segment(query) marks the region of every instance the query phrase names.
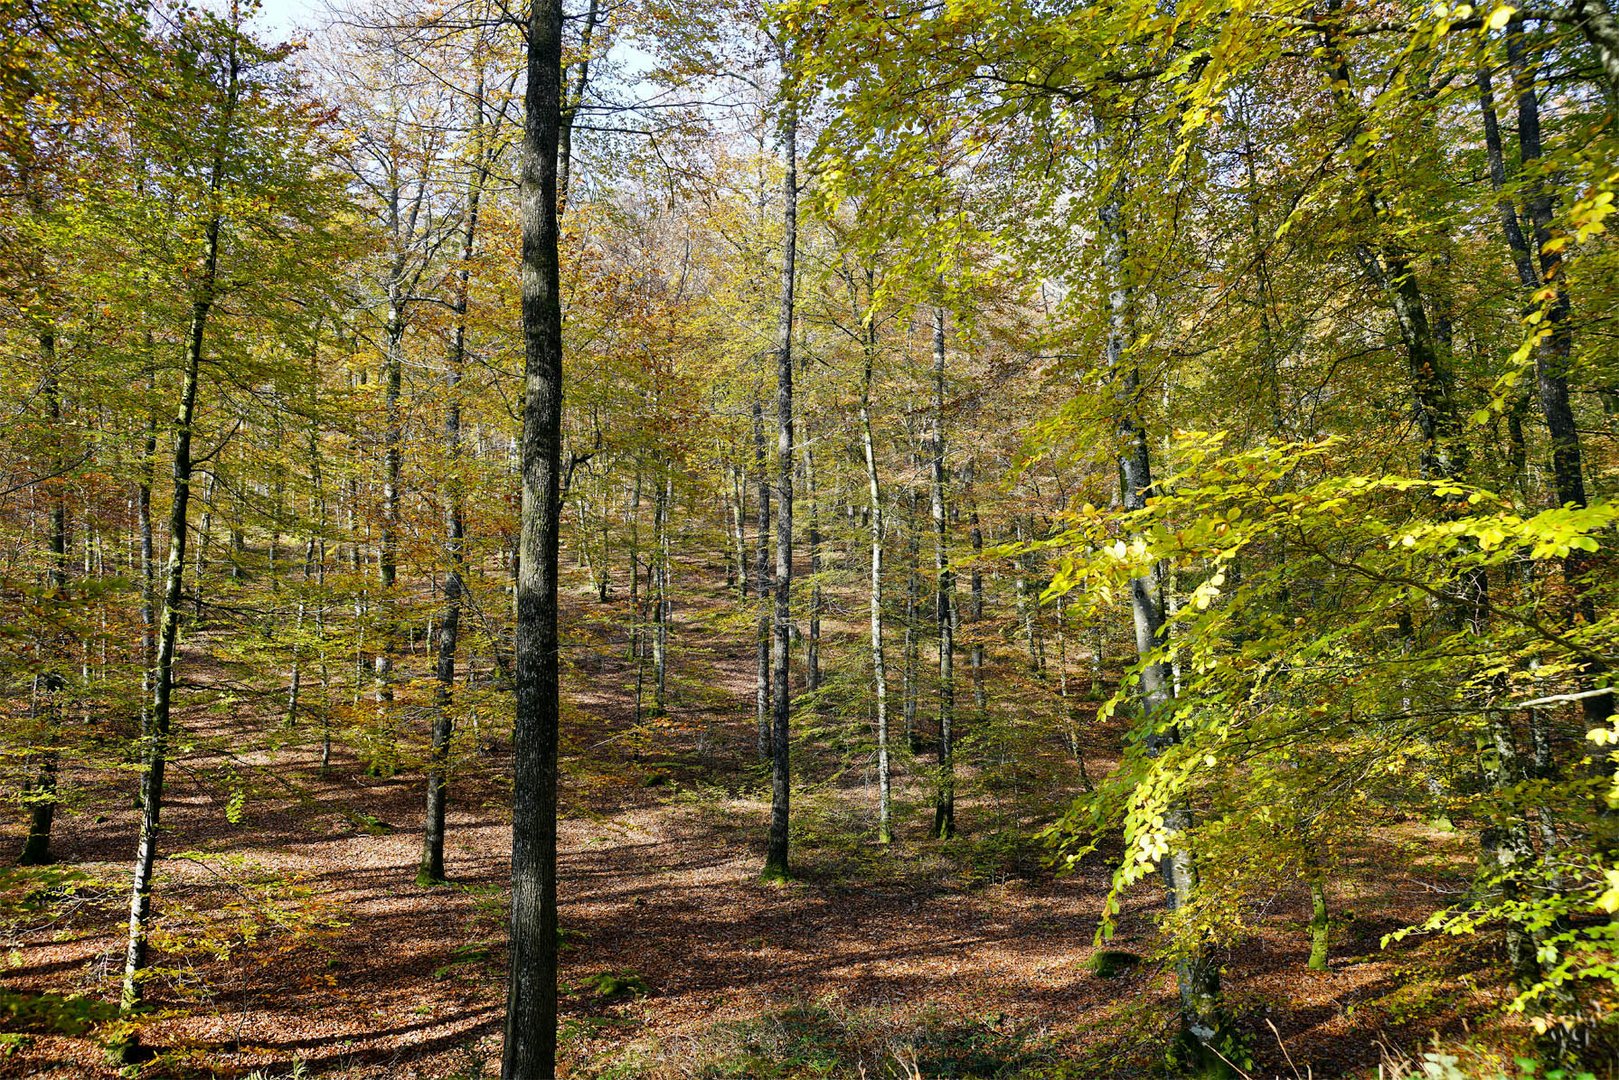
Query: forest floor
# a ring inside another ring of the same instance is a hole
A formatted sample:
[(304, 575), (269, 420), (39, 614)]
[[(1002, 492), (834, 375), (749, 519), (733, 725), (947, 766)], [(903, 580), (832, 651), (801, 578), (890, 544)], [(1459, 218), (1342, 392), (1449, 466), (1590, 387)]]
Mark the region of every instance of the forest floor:
[[(1128, 1077), (1160, 1075), (1174, 1008), (1173, 976), (1151, 961), (1105, 978), (1087, 968), (1112, 866), (1105, 851), (1058, 877), (1031, 836), (1077, 791), (1078, 772), (1057, 735), (1030, 727), (1016, 750), (968, 742), (957, 839), (933, 842), (924, 766), (909, 762), (895, 790), (900, 839), (887, 850), (874, 844), (874, 790), (867, 753), (840, 723), (809, 713), (797, 744), (792, 883), (760, 883), (769, 786), (754, 756), (752, 640), (715, 591), (675, 609), (670, 717), (635, 725), (624, 601), (603, 605), (579, 589), (565, 596), (569, 663), (560, 849), (564, 1069), (572, 1077)], [(282, 732), (272, 709), (228, 701), (186, 713), (164, 821), (155, 976), (141, 1041), (158, 1053), (143, 1076), (477, 1077), (497, 1075), (504, 990), (510, 744), (486, 736), (464, 756), (450, 798), (447, 886), (416, 885), (422, 791), (419, 771), (375, 779), (345, 750), (322, 777), (308, 731)], [(1470, 839), (1410, 824), (1368, 833), (1331, 885), (1336, 919), (1331, 972), (1306, 972), (1305, 890), (1285, 880), (1262, 908), (1245, 913), (1252, 932), (1222, 956), (1226, 989), (1250, 1036), (1254, 1076), (1360, 1076), (1501, 1004), (1499, 962), (1483, 942), (1422, 938), (1380, 950), (1380, 937), (1418, 917), (1466, 875)], [(52, 993), (112, 1000), (121, 959), (134, 821), (131, 772), (77, 770), (56, 828), (60, 881), (25, 898), (36, 916), (4, 927), (3, 987), (13, 995)], [(70, 1038), (1, 1012), (0, 1076), (116, 1077), (104, 1054), (105, 1024)], [(1150, 882), (1129, 893), (1113, 948), (1152, 954), (1158, 889)], [(1119, 729), (1083, 725), (1087, 775), (1100, 778), (1115, 760)], [(828, 625), (828, 653), (859, 648), (859, 609)], [(226, 676), (193, 654), (183, 676), (195, 687)], [(992, 666), (992, 700), (1012, 674)], [(0, 844), (13, 851), (21, 836), (11, 820)]]

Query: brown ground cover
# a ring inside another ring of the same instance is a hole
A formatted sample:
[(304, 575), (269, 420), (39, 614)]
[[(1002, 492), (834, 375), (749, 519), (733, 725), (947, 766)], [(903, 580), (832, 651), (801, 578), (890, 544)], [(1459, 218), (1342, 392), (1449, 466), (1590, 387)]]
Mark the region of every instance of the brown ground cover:
[[(680, 608), (673, 649), (677, 685), (693, 689), (666, 721), (633, 726), (622, 605), (569, 595), (570, 693), (561, 853), (564, 947), (563, 1055), (571, 1076), (1152, 1076), (1159, 1068), (1173, 1007), (1173, 979), (1152, 962), (1104, 979), (1086, 968), (1111, 869), (1104, 852), (1070, 875), (1054, 876), (1025, 835), (1070, 796), (1077, 776), (1055, 736), (1040, 743), (1048, 761), (1013, 798), (964, 783), (960, 838), (946, 845), (927, 840), (927, 790), (914, 769), (900, 786), (901, 840), (887, 851), (872, 844), (874, 791), (864, 762), (823, 725), (800, 745), (793, 884), (760, 884), (766, 788), (752, 764), (751, 643), (716, 626), (717, 597)], [(197, 743), (173, 773), (158, 899), (164, 934), (143, 1041), (160, 1052), (145, 1075), (396, 1077), (464, 1077), (497, 1073), (505, 955), (503, 885), (509, 848), (505, 743), (486, 737), (455, 780), (449, 824), (449, 887), (416, 886), (421, 794), (419, 775), (371, 779), (347, 752), (321, 777), (306, 736), (276, 737), (276, 720), (216, 710), (186, 716)], [(1254, 1076), (1361, 1076), (1387, 1051), (1410, 1051), (1500, 1004), (1494, 954), (1480, 942), (1419, 940), (1380, 951), (1378, 938), (1430, 909), (1445, 880), (1444, 851), (1465, 865), (1465, 838), (1410, 829), (1371, 835), (1334, 886), (1340, 917), (1331, 973), (1306, 972), (1303, 890), (1284, 889), (1252, 916), (1256, 932), (1225, 955), (1226, 988), (1253, 1035)], [(79, 795), (58, 820), (57, 853), (87, 880), (6, 930), (3, 983), (10, 992), (114, 995), (133, 841), (132, 773), (111, 770), (71, 776)], [(78, 1037), (22, 1032), (0, 1059), (0, 1076), (113, 1077), (95, 1028)], [(1132, 893), (1113, 947), (1151, 953), (1154, 889)], [(1087, 773), (1096, 778), (1111, 764), (1119, 731), (1088, 729)], [(238, 816), (218, 778), (233, 768), (252, 783)], [(210, 667), (193, 654), (185, 678), (205, 685)], [(830, 632), (858, 643), (858, 612)], [(12, 820), (0, 843), (14, 851), (21, 837)]]

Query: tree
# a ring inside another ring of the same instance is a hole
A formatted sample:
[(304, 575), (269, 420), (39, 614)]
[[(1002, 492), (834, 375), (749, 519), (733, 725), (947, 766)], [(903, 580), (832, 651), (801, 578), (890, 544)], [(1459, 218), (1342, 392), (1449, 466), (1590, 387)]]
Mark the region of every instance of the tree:
[(516, 695), (510, 967), (502, 1071), (505, 1080), (524, 1080), (555, 1075), (557, 1016), (556, 805), (559, 708), (557, 592), (562, 427), (562, 319), (558, 247), (557, 170), (561, 99), (562, 9), (557, 0), (539, 0), (529, 14), (519, 192), (522, 241), (521, 296), (525, 362), (521, 456), (522, 499), (517, 590)]

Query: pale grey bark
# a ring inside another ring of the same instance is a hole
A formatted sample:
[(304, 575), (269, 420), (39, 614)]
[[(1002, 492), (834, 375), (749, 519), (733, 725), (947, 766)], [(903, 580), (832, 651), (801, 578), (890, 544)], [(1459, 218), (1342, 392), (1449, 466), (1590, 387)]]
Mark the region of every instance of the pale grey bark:
[(884, 631), (883, 587), (884, 523), (882, 489), (876, 458), (871, 409), (871, 395), (877, 349), (876, 327), (873, 313), (860, 314), (856, 301), (856, 315), (861, 321), (864, 366), (859, 409), (863, 455), (869, 500), (870, 576), (869, 604), (870, 652), (873, 675), (873, 701), (877, 746), (878, 811), (878, 840), (884, 845), (892, 842), (891, 782)]

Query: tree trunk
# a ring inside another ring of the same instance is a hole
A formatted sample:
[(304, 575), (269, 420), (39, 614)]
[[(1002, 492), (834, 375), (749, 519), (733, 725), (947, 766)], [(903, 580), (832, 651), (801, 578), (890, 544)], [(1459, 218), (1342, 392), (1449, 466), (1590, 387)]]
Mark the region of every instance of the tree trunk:
[(731, 508), (734, 538), (736, 573), (735, 583), (740, 599), (745, 601), (749, 592), (749, 574), (745, 534), (747, 489), (744, 469), (739, 463), (731, 467), (733, 498)]
[[(183, 579), (192, 465), (191, 446), (201, 359), (206, 326), (212, 304), (222, 221), (215, 216), (207, 226), (204, 255), (205, 267), (198, 298), (193, 302), (180, 402), (176, 416), (173, 461), (173, 496), (169, 524), (169, 552), (166, 566), (154, 671), (151, 722), (146, 734), (140, 801), (142, 811), (132, 890), (120, 1011), (127, 1016), (139, 1008), (143, 999), (152, 881), (161, 814), (180, 610), (183, 597)], [(219, 184), (219, 162), (215, 159), (215, 192)], [(233, 67), (230, 99), (234, 102), (235, 72)]]
[(403, 361), (404, 309), (401, 254), (397, 258), (391, 282), (384, 357), (384, 467), (382, 520), (378, 544), (379, 613), (373, 670), (377, 731), (367, 772), (376, 777), (391, 777), (398, 769), (397, 739), (394, 731), (392, 669), (399, 630), (396, 587), (400, 520), (403, 425), (401, 402)]
[(502, 1068), (502, 1080), (535, 1080), (556, 1075), (557, 987), (556, 810), (559, 709), (557, 589), (563, 375), (556, 175), (560, 102), (562, 10), (559, 0), (535, 0), (530, 11), (519, 196), (522, 243), (521, 297), (525, 358), (525, 387), (521, 457), (522, 493), (517, 591), (516, 670), (510, 966)]
[(657, 714), (662, 715), (666, 711), (668, 622), (669, 604), (668, 584), (670, 547), (669, 532), (670, 502), (672, 498), (672, 480), (665, 465), (665, 479), (659, 483), (654, 506), (654, 548), (651, 581), (651, 596), (653, 611), (653, 627), (652, 644), (654, 671), (654, 700)]
[(1572, 0), (1568, 8), (1568, 16), (1596, 51), (1612, 97), (1619, 101), (1619, 23), (1606, 0)]
[(907, 501), (906, 598), (902, 664), (902, 709), (904, 732), (908, 747), (913, 753), (921, 751), (922, 741), (916, 722), (919, 692), (920, 638), (919, 627), (921, 602), (919, 497), (912, 487), (906, 494)]
[[(44, 865), (52, 862), (51, 841), (57, 800), (59, 697), (67, 682), (58, 669), (68, 639), (60, 634), (53, 647), (46, 650), (45, 663), (35, 681), (34, 709), (40, 745), (34, 755), (35, 773), (22, 792), (29, 811), (29, 829), (18, 861), (21, 866)], [(55, 604), (66, 602), (68, 522), (64, 477), (58, 476), (52, 485), (47, 544), (46, 590)], [(42, 388), (50, 428), (57, 442), (55, 467), (58, 473), (65, 471), (67, 460), (54, 330), (45, 330), (39, 336), (40, 354), (46, 373)]]
[(883, 570), (884, 528), (882, 494), (875, 453), (870, 401), (877, 347), (874, 315), (863, 316), (864, 370), (859, 408), (863, 451), (869, 497), (870, 561), (870, 639), (877, 746), (878, 793), (878, 838), (881, 845), (892, 843), (891, 787), (885, 654), (884, 647)]
[(981, 725), (987, 717), (987, 693), (983, 676), (985, 649), (978, 624), (983, 619), (984, 605), (984, 582), (980, 560), (983, 554), (984, 545), (975, 486), (976, 480), (976, 460), (970, 460), (968, 466), (967, 486), (972, 500), (969, 515), (970, 542), (973, 558), (970, 580), (969, 619), (973, 625), (972, 640), (969, 656), (975, 715)]
[[(190, 491), (193, 469), (191, 447), (206, 326), (215, 296), (223, 220), (216, 209), (205, 227), (199, 282), (193, 300), (187, 338), (181, 393), (176, 415), (173, 460), (173, 492), (169, 523), (169, 546), (153, 670), (153, 692), (150, 722), (144, 734), (144, 756), (140, 794), (141, 819), (132, 881), (126, 952), (119, 1011), (126, 1018), (142, 1006), (151, 912), (151, 892), (164, 791), (175, 662), (183, 588)], [(230, 134), (239, 93), (239, 59), (233, 42), (228, 55), (228, 76), (218, 138), (211, 162), (209, 189), (216, 201), (225, 183), (225, 141)], [(125, 1058), (131, 1057), (136, 1047), (133, 1039), (122, 1048)]]
[(444, 848), (448, 761), (454, 722), (451, 710), (464, 587), (465, 551), (464, 491), (460, 474), (462, 450), (460, 389), (465, 366), (471, 266), (476, 247), (482, 189), (489, 169), (483, 142), (484, 85), (481, 71), (474, 94), (470, 137), (475, 165), (469, 181), (453, 307), (455, 320), (448, 362), (444, 427), (448, 462), (445, 553), (448, 560), (435, 671), (436, 686), (427, 774), (423, 848), (418, 871), (418, 884), (435, 884), (445, 881)]
[(599, 0), (589, 0), (578, 48), (578, 59), (573, 66), (573, 82), (565, 90), (565, 99), (560, 103), (557, 160), (557, 209), (559, 216), (565, 212), (570, 194), (573, 134), (579, 110), (588, 87), (592, 40), (595, 28), (606, 18), (599, 12)]
[[(1102, 259), (1108, 285), (1108, 325), (1105, 361), (1114, 383), (1122, 503), (1127, 513), (1144, 509), (1152, 483), (1148, 439), (1139, 413), (1140, 379), (1138, 366), (1128, 352), (1135, 337), (1134, 297), (1129, 277), (1128, 238), (1120, 192), (1114, 191), (1101, 210), (1099, 230), (1103, 246)], [(1214, 1064), (1212, 1046), (1223, 1028), (1218, 966), (1198, 942), (1176, 961), (1183, 1046), (1188, 1054), (1203, 1064)], [(1139, 680), (1145, 721), (1166, 715), (1174, 701), (1169, 666), (1155, 656), (1165, 637), (1159, 568), (1155, 566), (1131, 582), (1130, 602), (1137, 652), (1144, 661)], [(1159, 861), (1170, 909), (1175, 911), (1192, 901), (1198, 884), (1191, 830), (1194, 822), (1189, 801), (1183, 795), (1170, 802), (1163, 819), (1171, 850)], [(1148, 736), (1148, 753), (1158, 754), (1180, 740), (1179, 730), (1170, 723)]]
[[(767, 853), (763, 875), (768, 880), (780, 880), (789, 877), (789, 728), (791, 696), (789, 677), (791, 614), (794, 428), (792, 347), (797, 231), (797, 104), (787, 95), (782, 102), (783, 206), (783, 256), (778, 334), (780, 342), (777, 359), (777, 479), (776, 568), (772, 667), (773, 701), (771, 754), (772, 770), (772, 804)], [(778, 49), (784, 83), (789, 75), (792, 61), (788, 46)]]
[(757, 750), (760, 761), (768, 761), (772, 758), (769, 587), (770, 570), (769, 565), (770, 501), (762, 404), (756, 399), (753, 404), (753, 434), (755, 450), (755, 471), (758, 491), (756, 537), (757, 547), (755, 580), (759, 606), (756, 641), (756, 713), (758, 736)]
[(640, 508), (642, 495), (644, 464), (638, 456), (630, 501), (631, 564), (630, 597), (631, 621), (630, 657), (635, 666), (634, 705), (633, 721), (639, 723), (643, 715), (644, 687), (644, 653), (643, 640), (647, 621), (645, 612), (646, 598), (649, 587), (643, 584), (640, 555)]
[[(1524, 55), (1522, 15), (1514, 15), (1508, 24), (1507, 49), (1517, 100), (1520, 162), (1529, 177), (1528, 215), (1533, 228), (1534, 249), (1539, 252), (1539, 275), (1518, 252), (1528, 255), (1526, 240), (1519, 229), (1514, 254), (1522, 285), (1531, 296), (1543, 286), (1553, 291), (1544, 308), (1549, 332), (1535, 351), (1537, 390), (1551, 443), (1553, 476), (1558, 506), (1586, 507), (1581, 441), (1570, 401), (1568, 381), (1572, 355), (1571, 310), (1560, 250), (1549, 249), (1555, 209), (1552, 195), (1545, 190), (1537, 168), (1543, 152), (1535, 73)], [(1585, 552), (1573, 551), (1564, 561), (1564, 574), (1575, 597), (1574, 608), (1587, 623), (1595, 621), (1595, 607), (1582, 579), (1590, 561)], [(1612, 695), (1598, 695), (1581, 700), (1587, 726), (1605, 725), (1613, 710)], [(1491, 161), (1492, 183), (1496, 179), (1499, 133)], [(1589, 688), (1598, 673), (1588, 666), (1586, 683)], [(1492, 102), (1486, 110), (1487, 123), (1495, 118)]]
[(935, 546), (936, 606), (939, 675), (938, 698), (938, 770), (933, 835), (946, 840), (954, 835), (955, 784), (953, 755), (954, 695), (953, 669), (954, 635), (953, 603), (954, 583), (948, 547), (945, 490), (946, 479), (944, 426), (945, 314), (943, 308), (935, 308), (933, 319), (933, 351), (934, 407), (931, 436), (931, 504)]
[(815, 468), (807, 419), (803, 455), (808, 517), (808, 529), (810, 588), (805, 660), (805, 686), (807, 692), (814, 693), (820, 688), (821, 679), (820, 660), (821, 618), (823, 600), (821, 582), (822, 558)]

